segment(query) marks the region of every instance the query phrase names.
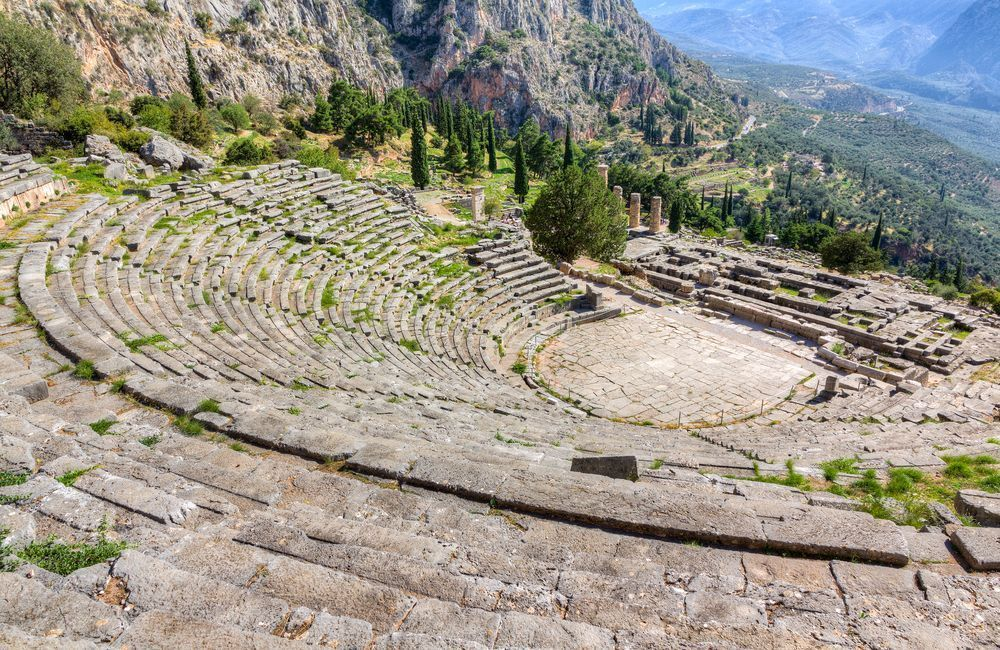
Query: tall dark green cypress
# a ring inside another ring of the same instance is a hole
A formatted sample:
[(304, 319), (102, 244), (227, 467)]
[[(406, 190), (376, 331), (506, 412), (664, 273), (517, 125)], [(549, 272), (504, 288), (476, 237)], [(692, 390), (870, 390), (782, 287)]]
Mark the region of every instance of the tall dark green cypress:
[(706, 190), (704, 184), (702, 187), (701, 198), (701, 202), (700, 209), (704, 212), (705, 206)]
[(518, 136), (515, 152), (515, 156), (514, 193), (518, 200), (518, 202), (523, 204), (527, 195), (529, 188), (527, 173), (527, 168), (524, 149), (522, 139)]
[(414, 184), (417, 188), (422, 189), (426, 188), (430, 181), (430, 177), (427, 152), (427, 146), (423, 124), (421, 120), (415, 120), (411, 135), (411, 176)]
[(883, 216), (881, 213), (871, 241), (871, 248), (877, 251), (881, 249), (883, 232)]
[(953, 284), (960, 292), (964, 292), (966, 288), (966, 281), (964, 269), (964, 260), (959, 256), (953, 278)]
[(785, 192), (785, 199), (790, 198), (792, 189), (792, 172), (790, 168), (787, 180)]
[(190, 46), (188, 42), (185, 42), (185, 49), (188, 77), (188, 84), (193, 102), (200, 109), (205, 109), (208, 104), (208, 99), (205, 91), (203, 82)]
[(488, 168), (491, 173), (496, 173), (498, 168), (496, 150), (494, 119), (493, 113), (489, 113), (488, 116), (487, 151), (488, 155)]
[(479, 130), (474, 124), (472, 120), (470, 120), (467, 127), (466, 156), (467, 156), (466, 167), (474, 176), (481, 171), (483, 163), (483, 155), (477, 131)]
[(564, 140), (563, 168), (569, 168), (575, 164), (573, 147), (572, 132), (572, 117), (570, 116), (567, 120), (566, 130)]
[(668, 227), (671, 233), (679, 233), (681, 225), (682, 207), (681, 203), (679, 199), (675, 199), (671, 205), (669, 216)]

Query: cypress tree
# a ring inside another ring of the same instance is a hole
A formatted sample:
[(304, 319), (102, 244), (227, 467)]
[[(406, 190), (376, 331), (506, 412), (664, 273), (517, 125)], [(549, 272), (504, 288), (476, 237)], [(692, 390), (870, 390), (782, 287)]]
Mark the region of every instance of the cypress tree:
[(790, 198), (792, 189), (792, 172), (790, 168), (786, 185), (785, 198)]
[(205, 91), (203, 82), (191, 49), (189, 43), (185, 41), (185, 51), (188, 75), (188, 84), (193, 102), (200, 109), (205, 109), (208, 104), (208, 99)]
[(960, 292), (964, 292), (966, 288), (966, 282), (964, 270), (964, 260), (959, 256), (953, 278), (953, 284)]
[(518, 202), (523, 204), (529, 189), (527, 174), (527, 167), (522, 139), (519, 137), (517, 141), (515, 153), (515, 164), (514, 193), (518, 200)]
[(481, 171), (483, 162), (483, 155), (479, 140), (476, 132), (477, 130), (470, 120), (467, 129), (467, 145), (466, 149), (467, 165), (467, 169), (474, 175)]
[(880, 214), (871, 242), (871, 248), (877, 251), (881, 249), (883, 232), (883, 215)]
[(416, 120), (411, 133), (411, 176), (414, 184), (417, 188), (422, 189), (426, 188), (430, 181), (430, 177), (427, 152), (427, 145), (422, 121)]
[(463, 153), (456, 134), (452, 133), (452, 135), (449, 139), (444, 152), (445, 156), (444, 162), (444, 166), (450, 171), (457, 174), (464, 168), (465, 164)]
[(682, 131), (680, 123), (676, 123), (671, 134), (670, 141), (673, 146), (679, 146), (682, 141)]
[(700, 209), (704, 212), (705, 206), (706, 190), (704, 184), (702, 188), (701, 198), (701, 202)]
[(563, 167), (564, 169), (574, 165), (575, 164), (573, 148), (572, 133), (572, 117), (570, 116), (567, 121), (566, 130), (564, 140)]
[(497, 162), (494, 123), (494, 118), (492, 113), (490, 113), (488, 119), (487, 147), (488, 159), (488, 165), (490, 173), (496, 173), (498, 168)]
[(682, 210), (681, 200), (677, 199), (671, 203), (668, 226), (671, 233), (677, 233), (680, 231)]
[(863, 185), (867, 183), (868, 173), (868, 163), (866, 163), (864, 167), (863, 174), (862, 183)]

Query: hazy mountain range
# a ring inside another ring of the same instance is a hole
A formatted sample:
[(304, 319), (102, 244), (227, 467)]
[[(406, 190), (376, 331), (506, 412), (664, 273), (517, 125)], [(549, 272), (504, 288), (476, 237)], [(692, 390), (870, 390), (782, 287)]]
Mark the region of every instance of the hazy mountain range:
[(1000, 27), (1000, 0), (636, 0), (637, 9), (662, 33), (680, 45), (697, 51), (734, 53), (768, 62), (804, 65), (838, 72), (879, 86), (898, 89), (957, 104), (1000, 110), (1000, 42), (994, 37)]
[(701, 49), (726, 50), (773, 62), (802, 64), (842, 71), (867, 71), (883, 69), (909, 69), (957, 19), (974, 0), (636, 0), (636, 6), (658, 30), (682, 44), (693, 45)]

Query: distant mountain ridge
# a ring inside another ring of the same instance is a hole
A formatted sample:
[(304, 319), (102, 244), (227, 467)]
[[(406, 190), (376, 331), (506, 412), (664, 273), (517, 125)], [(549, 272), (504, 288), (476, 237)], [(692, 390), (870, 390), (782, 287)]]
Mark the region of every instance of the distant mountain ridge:
[(852, 73), (889, 69), (908, 70), (974, 0), (732, 0), (636, 0), (637, 9), (662, 33), (681, 44), (708, 50), (733, 52), (767, 61), (805, 65)]
[(1000, 41), (996, 40), (1000, 28), (1000, 0), (979, 0), (961, 14), (951, 26), (917, 62), (915, 69), (918, 74), (957, 73), (979, 78), (986, 86), (1000, 88)]

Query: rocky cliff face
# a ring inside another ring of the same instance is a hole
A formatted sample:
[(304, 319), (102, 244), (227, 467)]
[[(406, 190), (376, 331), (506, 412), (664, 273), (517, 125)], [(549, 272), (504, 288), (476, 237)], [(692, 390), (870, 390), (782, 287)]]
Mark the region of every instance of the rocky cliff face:
[(697, 102), (695, 115), (710, 128), (732, 119), (734, 110), (708, 67), (681, 54), (640, 18), (629, 0), (369, 0), (367, 5), (351, 0), (111, 0), (88, 3), (69, 0), (0, 0), (0, 9), (52, 30), (75, 46), (96, 89), (164, 94), (185, 89), (184, 40), (190, 41), (214, 96), (238, 98), (250, 92), (275, 103), (285, 94), (314, 95), (338, 75), (379, 92), (408, 83), (427, 91), (464, 97), (482, 109), (496, 109), (501, 120), (513, 126), (532, 114), (550, 130), (558, 130), (570, 112), (576, 125), (588, 132), (601, 123), (607, 110), (635, 104), (640, 100), (662, 100), (667, 94), (667, 80), (672, 78)]

